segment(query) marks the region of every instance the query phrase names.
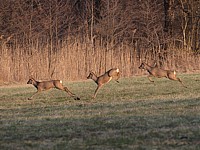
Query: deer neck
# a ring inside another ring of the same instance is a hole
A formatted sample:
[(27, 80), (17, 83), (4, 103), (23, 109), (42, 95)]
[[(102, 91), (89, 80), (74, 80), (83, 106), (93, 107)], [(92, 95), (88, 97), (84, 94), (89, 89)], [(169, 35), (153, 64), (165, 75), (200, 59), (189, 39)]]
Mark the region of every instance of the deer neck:
[(39, 82), (35, 80), (34, 79), (33, 85), (37, 88)]
[(93, 76), (92, 74), (92, 80), (97, 83), (98, 77), (93, 73), (92, 72)]
[(148, 72), (152, 72), (150, 71), (155, 67), (152, 67), (147, 64), (145, 64), (145, 68)]

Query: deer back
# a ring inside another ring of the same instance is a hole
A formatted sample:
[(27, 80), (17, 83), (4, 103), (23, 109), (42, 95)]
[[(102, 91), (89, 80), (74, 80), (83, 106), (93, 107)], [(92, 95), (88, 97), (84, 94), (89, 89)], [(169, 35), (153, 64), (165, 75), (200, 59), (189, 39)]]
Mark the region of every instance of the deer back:
[(54, 84), (55, 87), (60, 89), (64, 88), (62, 82), (62, 80), (53, 80)]
[(167, 70), (167, 74), (168, 78), (173, 80), (177, 79), (176, 75), (176, 71), (174, 70), (175, 71)]
[(108, 75), (111, 77), (117, 77), (119, 74), (119, 69), (117, 68), (112, 68), (114, 69), (110, 69), (108, 72)]
[(98, 77), (97, 76), (94, 72), (90, 71), (89, 76), (88, 74), (87, 79), (91, 79), (95, 81), (96, 82)]
[(55, 88), (59, 88), (59, 89), (63, 88), (62, 81), (60, 80), (49, 80), (51, 81), (46, 81), (40, 82), (38, 86), (40, 86), (45, 89)]
[(99, 84), (103, 84), (107, 83), (111, 80), (112, 80), (113, 77), (115, 73), (115, 71), (111, 69), (111, 70), (108, 71), (104, 74), (98, 77), (97, 82)]
[(161, 78), (162, 77), (166, 77), (167, 76), (167, 72), (164, 70), (157, 67), (153, 67), (150, 71), (150, 75), (151, 74), (156, 77)]

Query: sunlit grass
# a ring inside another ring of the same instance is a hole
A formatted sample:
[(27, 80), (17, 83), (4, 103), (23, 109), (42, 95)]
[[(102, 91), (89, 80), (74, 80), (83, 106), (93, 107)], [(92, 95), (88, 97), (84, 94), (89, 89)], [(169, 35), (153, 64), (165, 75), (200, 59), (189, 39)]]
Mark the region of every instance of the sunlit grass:
[(121, 78), (119, 84), (113, 81), (103, 87), (98, 93), (96, 99), (92, 99), (96, 86), (93, 81), (72, 82), (64, 84), (72, 91), (82, 98), (80, 101), (76, 101), (69, 97), (65, 92), (53, 89), (36, 95), (33, 100), (27, 100), (36, 90), (34, 87), (26, 84), (18, 86), (0, 87), (0, 149), (93, 149), (188, 149), (200, 149), (200, 139), (200, 91), (200, 75), (181, 75), (180, 77), (189, 88), (184, 88), (177, 82), (164, 79), (155, 79), (155, 85), (149, 82), (146, 77)]

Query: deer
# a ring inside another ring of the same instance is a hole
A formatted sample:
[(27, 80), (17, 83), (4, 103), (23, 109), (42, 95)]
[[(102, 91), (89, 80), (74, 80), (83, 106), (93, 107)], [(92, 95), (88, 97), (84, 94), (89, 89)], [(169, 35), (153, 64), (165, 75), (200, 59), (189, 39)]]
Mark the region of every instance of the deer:
[(97, 93), (100, 88), (105, 84), (109, 82), (114, 78), (115, 78), (114, 80), (118, 83), (119, 83), (118, 78), (119, 80), (120, 74), (119, 69), (117, 68), (113, 68), (109, 70), (102, 75), (98, 76), (93, 72), (91, 70), (87, 78), (88, 79), (92, 79), (97, 85), (97, 87), (94, 93), (93, 98), (96, 98)]
[(66, 87), (63, 86), (62, 81), (63, 80), (57, 80), (41, 81), (42, 82), (37, 81), (33, 78), (32, 77), (28, 80), (27, 84), (32, 84), (37, 90), (35, 94), (34, 94), (29, 98), (27, 99), (31, 100), (33, 97), (34, 96), (39, 93), (43, 91), (44, 91), (54, 88), (67, 92), (70, 96), (74, 98), (74, 100), (79, 100), (81, 99), (74, 94)]
[(139, 65), (139, 69), (147, 70), (146, 71), (150, 74), (146, 77), (150, 80), (149, 81), (154, 83), (154, 81), (150, 78), (153, 77), (161, 78), (164, 77), (170, 79), (170, 80), (179, 81), (183, 87), (187, 88), (183, 83), (180, 78), (176, 77), (176, 71), (174, 70), (175, 71), (169, 70), (165, 70), (157, 67), (157, 65), (151, 66), (143, 62), (142, 62), (140, 66)]

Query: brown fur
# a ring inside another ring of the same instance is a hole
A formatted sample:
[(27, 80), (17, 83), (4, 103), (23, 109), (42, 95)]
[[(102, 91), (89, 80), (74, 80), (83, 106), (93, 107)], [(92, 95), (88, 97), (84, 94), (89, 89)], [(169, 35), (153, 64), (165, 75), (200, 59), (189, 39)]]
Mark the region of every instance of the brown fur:
[(162, 78), (163, 77), (167, 78), (171, 80), (178, 81), (185, 87), (187, 86), (184, 86), (180, 78), (176, 77), (176, 71), (174, 70), (175, 71), (168, 70), (164, 70), (160, 68), (156, 67), (158, 66), (153, 67), (143, 62), (139, 67), (139, 69), (143, 69), (148, 71), (147, 72), (150, 74), (146, 77), (148, 77), (149, 81), (154, 82), (151, 78), (152, 77)]
[(90, 71), (89, 75), (88, 75), (87, 79), (91, 79), (98, 85), (95, 91), (93, 98), (96, 98), (97, 93), (100, 88), (105, 84), (112, 80), (113, 78), (117, 78), (115, 80), (116, 82), (120, 82), (118, 80), (120, 76), (119, 70), (118, 68), (115, 68), (111, 69), (106, 72), (102, 75), (98, 77), (94, 72)]
[(49, 89), (54, 88), (67, 92), (72, 98), (73, 96), (75, 100), (80, 100), (80, 98), (75, 96), (76, 95), (71, 92), (71, 90), (70, 92), (68, 88), (63, 86), (62, 83), (62, 81), (61, 80), (57, 80), (43, 81), (40, 82), (35, 80), (34, 78), (30, 78), (27, 83), (27, 84), (31, 84), (35, 86), (37, 90), (38, 91), (29, 98), (30, 99), (32, 99), (34, 95), (35, 95), (40, 92), (43, 91), (49, 90)]

